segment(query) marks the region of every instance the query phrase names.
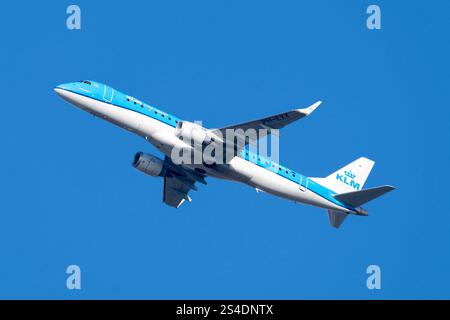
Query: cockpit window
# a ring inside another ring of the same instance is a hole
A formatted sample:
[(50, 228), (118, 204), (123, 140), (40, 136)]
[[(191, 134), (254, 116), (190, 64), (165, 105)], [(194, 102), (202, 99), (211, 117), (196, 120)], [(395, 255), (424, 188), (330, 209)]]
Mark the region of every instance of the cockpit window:
[(84, 83), (90, 85), (92, 84), (90, 81), (84, 80), (79, 82)]

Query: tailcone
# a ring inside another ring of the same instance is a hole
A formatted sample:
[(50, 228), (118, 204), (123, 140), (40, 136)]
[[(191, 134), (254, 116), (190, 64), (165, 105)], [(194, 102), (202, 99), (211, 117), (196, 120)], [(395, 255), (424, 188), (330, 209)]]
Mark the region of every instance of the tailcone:
[(368, 216), (368, 211), (361, 207), (360, 207), (356, 209), (356, 214), (362, 216)]

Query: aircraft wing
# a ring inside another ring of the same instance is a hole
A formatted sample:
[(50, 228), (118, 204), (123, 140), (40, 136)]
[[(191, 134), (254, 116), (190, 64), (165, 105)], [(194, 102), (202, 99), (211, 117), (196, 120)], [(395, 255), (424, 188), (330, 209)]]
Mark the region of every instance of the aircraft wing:
[[(232, 129), (236, 130), (238, 129), (242, 129), (245, 131), (249, 129), (255, 129), (258, 134), (258, 138), (261, 138), (271, 133), (271, 129), (280, 129), (293, 122), (300, 119), (305, 117), (312, 113), (322, 102), (318, 101), (308, 108), (300, 109), (296, 109), (282, 113), (256, 120), (238, 124), (218, 129), (213, 130), (213, 132), (218, 133), (220, 132), (223, 137), (226, 137), (226, 129)], [(266, 130), (259, 131), (259, 129), (268, 129)]]
[(186, 200), (190, 202), (192, 201), (191, 197), (187, 194), (192, 190), (197, 191), (198, 189), (195, 185), (196, 182), (199, 182), (203, 184), (207, 184), (203, 176), (191, 170), (178, 165), (173, 164), (169, 157), (166, 157), (166, 161), (168, 165), (168, 170), (164, 178), (163, 195), (163, 202), (170, 206), (177, 208), (181, 206)]
[(163, 200), (163, 202), (170, 206), (177, 208), (182, 205), (185, 200), (192, 201), (188, 194), (191, 189), (189, 186), (185, 185), (182, 181), (172, 177), (164, 177)]

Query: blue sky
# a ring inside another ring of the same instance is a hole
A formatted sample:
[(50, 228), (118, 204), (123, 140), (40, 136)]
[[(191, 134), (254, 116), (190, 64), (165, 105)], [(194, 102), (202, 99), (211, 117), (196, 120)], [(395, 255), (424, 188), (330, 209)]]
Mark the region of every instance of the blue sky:
[[(0, 212), (0, 298), (138, 298), (251, 298), (290, 299), (313, 298), (450, 298), (449, 273), (450, 213), (446, 205), (449, 155), (449, 23), (450, 2), (438, 1), (432, 5), (423, 1), (266, 1), (126, 1), (76, 1), (82, 12), (82, 30), (69, 32), (66, 27), (68, 1), (6, 2), (1, 11), (0, 81), (2, 96)], [(218, 127), (310, 105), (319, 98), (325, 102), (312, 116), (282, 130), (280, 162), (308, 176), (325, 176), (362, 155), (377, 161), (366, 187), (392, 183), (399, 189), (367, 205), (370, 217), (349, 217), (339, 231), (329, 227), (325, 210), (291, 203), (253, 190), (245, 186), (212, 179), (191, 197), (195, 200), (177, 211), (161, 203), (162, 181), (137, 172), (130, 165), (134, 153), (141, 150), (159, 155), (158, 151), (142, 139), (69, 106), (53, 93), (54, 85), (84, 79), (98, 80), (186, 120), (202, 120), (205, 126)], [(366, 7), (375, 2), (382, 10), (382, 30), (370, 32), (366, 27)], [(74, 263), (82, 269), (82, 290), (67, 291), (65, 268)], [(366, 268), (373, 263), (382, 267), (382, 290), (367, 290)]]

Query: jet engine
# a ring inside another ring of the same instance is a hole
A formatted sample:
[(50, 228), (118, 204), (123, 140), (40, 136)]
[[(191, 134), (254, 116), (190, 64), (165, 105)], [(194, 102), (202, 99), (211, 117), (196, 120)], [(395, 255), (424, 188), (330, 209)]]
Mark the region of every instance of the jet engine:
[(146, 154), (142, 152), (135, 153), (134, 159), (132, 163), (133, 167), (142, 172), (149, 175), (154, 177), (163, 176), (165, 172), (164, 167), (164, 161), (157, 157), (149, 154)]
[(175, 135), (180, 139), (189, 144), (192, 142), (197, 145), (208, 144), (212, 141), (214, 141), (214, 136), (213, 138), (209, 131), (201, 126), (191, 122), (185, 121), (179, 121), (176, 127), (175, 131)]

